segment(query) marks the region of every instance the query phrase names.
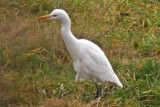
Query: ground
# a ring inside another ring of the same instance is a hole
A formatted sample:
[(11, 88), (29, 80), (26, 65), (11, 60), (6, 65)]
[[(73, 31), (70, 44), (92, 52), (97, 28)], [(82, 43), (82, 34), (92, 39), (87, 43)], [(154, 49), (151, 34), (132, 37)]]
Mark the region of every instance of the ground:
[[(1, 0), (0, 3), (1, 8), (0, 13), (0, 107), (126, 107), (130, 106), (137, 107), (158, 107), (160, 104), (160, 13), (160, 0), (141, 0), (137, 1), (131, 0), (113, 0), (115, 1), (105, 0), (101, 1), (97, 0), (62, 0), (64, 1), (56, 0), (45, 0), (41, 1), (37, 0), (15, 0), (17, 1), (9, 0)], [(54, 8), (61, 8), (67, 11), (72, 21), (72, 33), (78, 38), (85, 38), (99, 45), (108, 58), (115, 72), (124, 86), (123, 88), (116, 88), (108, 90), (105, 97), (94, 100), (95, 87), (93, 82), (85, 82), (77, 84), (75, 90), (71, 93), (63, 97), (64, 94), (71, 91), (74, 83), (76, 73), (73, 68), (72, 61), (67, 51), (60, 34), (60, 23), (54, 21), (40, 20), (37, 19), (38, 16), (49, 14)], [(63, 96), (61, 100), (58, 96)]]

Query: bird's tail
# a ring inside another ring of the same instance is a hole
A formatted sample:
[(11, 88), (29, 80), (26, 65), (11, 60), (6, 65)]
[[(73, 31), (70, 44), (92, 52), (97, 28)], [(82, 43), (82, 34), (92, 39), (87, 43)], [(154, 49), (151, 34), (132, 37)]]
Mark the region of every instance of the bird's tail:
[(116, 84), (120, 87), (122, 88), (123, 86), (121, 82), (119, 80)]
[(114, 76), (114, 83), (118, 85), (117, 86), (121, 87), (122, 89), (123, 86), (116, 74)]

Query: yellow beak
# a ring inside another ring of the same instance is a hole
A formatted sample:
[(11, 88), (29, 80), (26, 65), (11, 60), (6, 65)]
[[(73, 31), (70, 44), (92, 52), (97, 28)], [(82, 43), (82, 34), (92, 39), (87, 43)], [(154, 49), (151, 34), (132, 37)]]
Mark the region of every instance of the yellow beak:
[(45, 19), (50, 18), (50, 15), (46, 15), (37, 17), (39, 19)]

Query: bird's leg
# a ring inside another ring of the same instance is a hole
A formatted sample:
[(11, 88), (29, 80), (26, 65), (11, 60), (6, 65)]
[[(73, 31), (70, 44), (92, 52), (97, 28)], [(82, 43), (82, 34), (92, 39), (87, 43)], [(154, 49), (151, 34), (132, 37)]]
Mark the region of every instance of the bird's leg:
[(106, 95), (106, 88), (108, 88), (104, 85), (106, 84), (100, 85), (99, 86), (96, 82), (95, 84), (96, 88), (96, 92), (95, 99), (99, 97), (105, 97)]
[(108, 94), (107, 93), (113, 92), (112, 91), (116, 88), (114, 88), (113, 84), (103, 84), (103, 89), (101, 91), (101, 96), (104, 97)]
[(95, 99), (99, 97), (101, 91), (101, 87), (98, 87), (100, 86), (96, 83), (95, 82), (96, 89), (95, 98), (94, 96)]
[(102, 97), (106, 96), (106, 90), (107, 86), (106, 88), (105, 84), (103, 84), (103, 89), (101, 91), (101, 95)]

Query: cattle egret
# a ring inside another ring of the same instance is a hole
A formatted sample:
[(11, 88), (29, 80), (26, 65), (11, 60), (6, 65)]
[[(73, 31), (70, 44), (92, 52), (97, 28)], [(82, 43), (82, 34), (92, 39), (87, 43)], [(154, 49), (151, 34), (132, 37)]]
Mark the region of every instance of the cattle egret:
[(123, 86), (116, 74), (114, 72), (110, 64), (110, 63), (104, 53), (97, 45), (92, 42), (85, 39), (78, 39), (72, 34), (71, 29), (71, 21), (68, 15), (64, 10), (60, 9), (56, 9), (52, 11), (51, 14), (43, 16), (38, 17), (38, 19), (52, 19), (60, 21), (62, 26), (61, 27), (61, 34), (62, 36), (68, 51), (73, 61), (74, 70), (78, 73), (77, 74), (75, 80), (75, 82), (82, 81), (91, 81), (95, 83), (96, 87), (96, 97), (98, 97), (99, 93), (100, 93), (98, 87), (98, 83), (102, 83), (105, 84), (106, 82), (110, 82), (115, 84), (120, 87), (124, 87)]

